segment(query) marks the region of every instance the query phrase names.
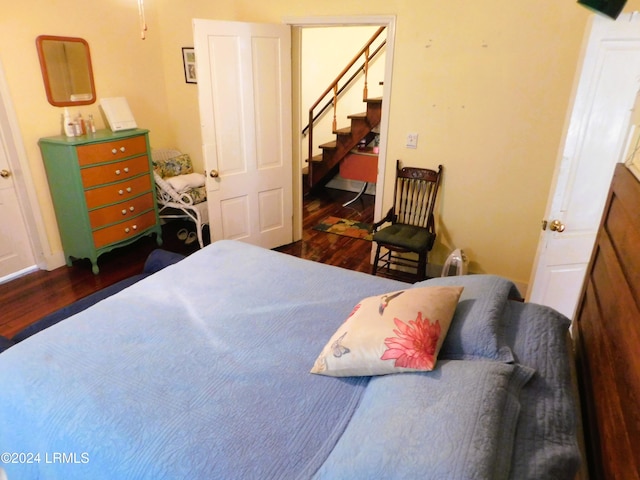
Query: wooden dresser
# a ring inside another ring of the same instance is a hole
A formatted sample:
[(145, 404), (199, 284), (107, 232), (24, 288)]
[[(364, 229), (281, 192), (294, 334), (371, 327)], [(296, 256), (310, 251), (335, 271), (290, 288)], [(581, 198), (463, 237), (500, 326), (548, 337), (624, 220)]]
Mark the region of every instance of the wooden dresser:
[(162, 245), (161, 232), (154, 190), (155, 186), (151, 170), (150, 151), (147, 130), (136, 129), (115, 133), (110, 130), (100, 130), (96, 133), (78, 137), (54, 136), (40, 139), (39, 144), (42, 153), (67, 265), (71, 265), (72, 259), (88, 258), (92, 263), (92, 270), (96, 275), (99, 271), (97, 260), (100, 255), (113, 249), (130, 243), (142, 236), (155, 233), (158, 245)]

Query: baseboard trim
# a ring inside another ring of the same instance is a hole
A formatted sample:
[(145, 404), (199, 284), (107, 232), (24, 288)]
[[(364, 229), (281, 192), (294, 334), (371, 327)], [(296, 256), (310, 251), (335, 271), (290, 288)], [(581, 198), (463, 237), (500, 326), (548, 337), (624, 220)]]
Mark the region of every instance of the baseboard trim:
[(6, 283), (20, 277), (36, 271), (39, 269), (37, 265), (34, 265), (2, 277), (0, 277), (0, 284)]

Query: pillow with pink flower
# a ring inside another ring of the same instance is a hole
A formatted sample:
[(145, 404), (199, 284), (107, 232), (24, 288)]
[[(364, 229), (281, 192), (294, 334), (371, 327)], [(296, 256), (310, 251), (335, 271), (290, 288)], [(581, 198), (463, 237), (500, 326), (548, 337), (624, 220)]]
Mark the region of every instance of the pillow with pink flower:
[(347, 319), (332, 336), (316, 360), (311, 373), (340, 377), (347, 376), (369, 376), (411, 371), (430, 371), (435, 367), (438, 354), (450, 325), (463, 288), (458, 286), (432, 286), (434, 287), (411, 288), (366, 298), (357, 304)]

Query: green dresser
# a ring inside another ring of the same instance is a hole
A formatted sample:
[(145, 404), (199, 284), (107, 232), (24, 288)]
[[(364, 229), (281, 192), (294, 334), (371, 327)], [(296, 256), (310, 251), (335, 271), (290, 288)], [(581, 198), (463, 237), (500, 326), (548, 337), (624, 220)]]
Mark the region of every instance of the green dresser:
[(42, 153), (67, 265), (71, 265), (73, 259), (87, 258), (91, 261), (93, 274), (99, 273), (97, 259), (101, 254), (131, 243), (142, 236), (155, 233), (157, 244), (162, 245), (161, 232), (155, 196), (155, 185), (151, 169), (150, 150), (147, 130), (137, 129), (120, 132), (100, 130), (95, 133), (78, 137), (55, 136), (40, 139), (39, 144)]

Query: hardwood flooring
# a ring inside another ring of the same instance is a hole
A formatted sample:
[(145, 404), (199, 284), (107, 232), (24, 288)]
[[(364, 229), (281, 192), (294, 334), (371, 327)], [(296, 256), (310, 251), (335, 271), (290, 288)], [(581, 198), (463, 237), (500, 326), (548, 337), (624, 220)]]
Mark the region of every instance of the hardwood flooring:
[[(77, 300), (130, 276), (141, 273), (148, 254), (157, 247), (155, 239), (146, 237), (130, 245), (105, 254), (99, 258), (100, 274), (92, 274), (90, 262), (83, 260), (77, 261), (70, 267), (64, 266), (52, 271), (38, 271), (0, 285), (0, 335), (10, 338), (25, 327), (45, 316)], [(342, 207), (342, 203), (354, 197), (354, 193), (330, 189), (326, 189), (306, 197), (303, 206), (304, 211), (303, 240), (276, 249), (282, 252), (302, 258), (369, 273), (371, 242), (313, 230), (312, 228), (329, 215), (365, 222), (372, 222), (374, 197), (366, 195), (348, 207)], [(191, 227), (190, 223), (175, 221), (163, 226), (163, 249), (189, 255), (198, 248), (197, 242), (189, 246), (178, 240), (176, 234), (180, 228)]]
[(347, 207), (343, 207), (342, 203), (353, 198), (356, 194), (332, 189), (325, 189), (316, 195), (305, 198), (303, 206), (303, 240), (276, 249), (276, 250), (313, 261), (338, 266), (352, 270), (370, 273), (371, 268), (370, 261), (371, 242), (366, 240), (347, 237), (329, 233), (314, 231), (313, 227), (329, 216), (369, 223), (373, 222), (374, 196), (364, 195), (354, 203)]

